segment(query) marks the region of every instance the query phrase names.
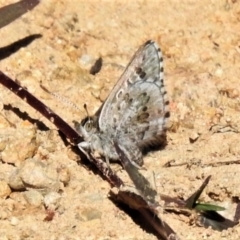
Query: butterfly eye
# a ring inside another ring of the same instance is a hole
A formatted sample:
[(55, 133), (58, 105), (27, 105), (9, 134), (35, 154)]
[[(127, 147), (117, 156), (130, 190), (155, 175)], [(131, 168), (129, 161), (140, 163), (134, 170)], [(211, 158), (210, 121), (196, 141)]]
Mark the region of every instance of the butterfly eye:
[(93, 126), (93, 121), (92, 120), (88, 120), (84, 125), (85, 130), (88, 132), (90, 132), (92, 130)]

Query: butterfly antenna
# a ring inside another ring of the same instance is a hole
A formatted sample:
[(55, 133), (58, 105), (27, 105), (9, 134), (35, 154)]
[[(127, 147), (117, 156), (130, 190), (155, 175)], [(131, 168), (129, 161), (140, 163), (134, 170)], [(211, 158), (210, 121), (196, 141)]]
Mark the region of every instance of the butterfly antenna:
[(40, 83), (40, 87), (46, 92), (51, 95), (55, 98), (59, 100), (62, 104), (63, 103), (69, 107), (69, 106), (73, 108), (79, 112), (82, 112), (82, 110), (75, 104), (68, 99), (64, 97), (53, 92), (52, 92), (46, 88), (46, 87), (41, 84)]
[(87, 104), (85, 103), (84, 102), (84, 106), (83, 106), (86, 112), (88, 120), (90, 120), (90, 116), (87, 108)]

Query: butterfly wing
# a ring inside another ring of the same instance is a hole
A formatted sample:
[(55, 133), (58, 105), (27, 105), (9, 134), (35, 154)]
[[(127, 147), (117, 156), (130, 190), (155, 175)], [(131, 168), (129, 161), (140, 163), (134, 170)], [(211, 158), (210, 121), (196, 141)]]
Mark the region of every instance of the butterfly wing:
[(163, 75), (163, 60), (161, 51), (157, 44), (153, 41), (149, 41), (142, 45), (135, 54), (102, 107), (99, 119), (99, 128), (104, 132), (113, 131), (116, 135), (123, 139), (126, 137), (135, 140), (140, 147), (157, 144), (161, 138), (165, 133), (167, 120), (169, 116), (167, 95), (164, 88)]

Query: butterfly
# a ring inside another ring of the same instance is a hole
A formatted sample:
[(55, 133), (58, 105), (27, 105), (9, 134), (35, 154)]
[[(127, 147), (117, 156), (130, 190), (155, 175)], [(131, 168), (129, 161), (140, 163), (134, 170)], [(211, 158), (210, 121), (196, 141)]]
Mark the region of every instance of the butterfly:
[(81, 136), (83, 136), (84, 141), (79, 143), (78, 146), (86, 155), (91, 154), (102, 157), (109, 165), (109, 161), (118, 161), (119, 157), (113, 144), (113, 140), (117, 141), (121, 148), (134, 165), (138, 167), (143, 165), (143, 153), (145, 149), (161, 145), (166, 139), (167, 122), (170, 116), (168, 107), (169, 103), (164, 85), (164, 74), (162, 53), (155, 41), (149, 40), (139, 48), (132, 58), (122, 75), (105, 101), (94, 116), (83, 119), (76, 127)]

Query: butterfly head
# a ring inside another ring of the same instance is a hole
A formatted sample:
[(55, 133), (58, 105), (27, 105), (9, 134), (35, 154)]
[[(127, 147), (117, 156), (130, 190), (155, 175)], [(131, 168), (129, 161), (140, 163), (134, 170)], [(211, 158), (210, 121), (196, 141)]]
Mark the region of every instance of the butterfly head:
[(97, 118), (96, 116), (90, 117), (87, 109), (87, 105), (85, 103), (84, 106), (85, 111), (86, 109), (87, 116), (79, 123), (74, 122), (75, 126), (75, 128), (85, 139), (89, 139), (90, 138), (92, 134), (96, 133), (98, 127), (97, 126)]
[(95, 118), (93, 117), (85, 117), (80, 123), (75, 121), (74, 122), (74, 126), (75, 128), (85, 140), (87, 139), (93, 134), (97, 131), (96, 122)]
[(81, 123), (81, 125), (85, 130), (86, 132), (91, 133), (95, 132), (95, 122), (93, 117), (88, 117), (84, 119), (83, 119)]

